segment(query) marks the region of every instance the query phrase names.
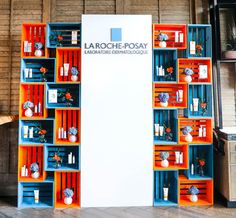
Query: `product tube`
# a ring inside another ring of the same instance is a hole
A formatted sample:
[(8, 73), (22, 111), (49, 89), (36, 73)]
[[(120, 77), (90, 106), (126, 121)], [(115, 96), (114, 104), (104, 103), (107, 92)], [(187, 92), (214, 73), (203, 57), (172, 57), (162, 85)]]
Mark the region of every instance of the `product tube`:
[(178, 90), (179, 102), (183, 102), (183, 90)]
[(194, 164), (192, 162), (191, 167), (191, 175), (194, 175)]
[(159, 67), (159, 74), (158, 72), (159, 76), (162, 76), (163, 70), (162, 72), (162, 67), (163, 66)]
[(64, 63), (64, 76), (68, 76), (69, 68), (69, 63)]
[(159, 130), (160, 132), (159, 128), (159, 124), (154, 124), (155, 130), (155, 136), (159, 136)]
[(202, 125), (200, 125), (199, 132), (199, 137), (202, 137), (203, 135), (203, 130)]
[(180, 164), (183, 164), (183, 152), (180, 152), (179, 161)]
[(29, 69), (27, 68), (24, 69), (24, 74), (25, 78), (29, 78)]
[(32, 73), (32, 68), (30, 68), (29, 71), (29, 78), (30, 78), (34, 77), (32, 76), (33, 72)]
[(160, 136), (163, 136), (164, 131), (164, 127), (163, 126), (159, 126), (159, 132)]
[(32, 126), (29, 130), (29, 138), (33, 138), (33, 132), (34, 128)]
[(203, 128), (202, 132), (202, 136), (205, 137), (206, 137), (206, 127), (201, 127)]
[(41, 103), (39, 101), (38, 106), (38, 113), (41, 113)]
[(24, 52), (28, 52), (28, 41), (24, 41)]
[(59, 126), (58, 131), (58, 139), (59, 139), (63, 138), (61, 136), (61, 128)]
[(193, 111), (198, 111), (199, 99), (200, 98), (193, 98)]
[(23, 134), (24, 132), (23, 136), (24, 134), (24, 138), (28, 138), (28, 130), (29, 130), (28, 126), (23, 126)]
[(177, 90), (176, 93), (176, 102), (179, 102), (179, 94)]
[(74, 165), (75, 163), (75, 155), (73, 155), (72, 162)]
[(159, 76), (159, 66), (156, 66), (156, 75)]
[(26, 165), (25, 172), (25, 176), (28, 177), (28, 169)]
[(64, 139), (67, 139), (67, 133), (68, 132), (64, 131), (63, 136)]
[(164, 195), (164, 201), (168, 201), (168, 188), (164, 187), (163, 189)]
[(22, 168), (21, 166), (21, 177), (25, 177), (25, 171), (26, 167), (25, 164)]
[(179, 39), (178, 41), (179, 36), (178, 38), (179, 35), (179, 32), (177, 31), (175, 31), (175, 43), (176, 41), (178, 44)]
[(61, 138), (64, 139), (64, 128), (62, 126), (61, 131)]
[(175, 163), (178, 164), (180, 163), (180, 153), (181, 152), (177, 151), (175, 153)]
[(64, 76), (64, 71), (63, 67), (60, 67), (60, 76)]
[(190, 104), (190, 110), (192, 113), (193, 109), (193, 104)]
[(39, 190), (34, 190), (34, 197), (35, 203), (39, 203)]

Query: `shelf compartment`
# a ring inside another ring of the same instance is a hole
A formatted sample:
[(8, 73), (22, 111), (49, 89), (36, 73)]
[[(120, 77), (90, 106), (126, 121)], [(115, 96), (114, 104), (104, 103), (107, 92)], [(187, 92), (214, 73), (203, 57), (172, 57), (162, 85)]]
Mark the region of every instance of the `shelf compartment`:
[[(153, 52), (153, 81), (156, 82), (177, 82), (177, 50), (175, 49), (154, 49)], [(160, 69), (160, 68), (164, 69), (164, 76)]]
[[(178, 171), (170, 170), (166, 171), (154, 171), (154, 206), (177, 206), (178, 204)], [(163, 186), (165, 185), (169, 187), (168, 198), (168, 199), (166, 202), (164, 199)]]
[[(160, 136), (160, 129), (156, 131), (155, 129), (155, 125), (154, 126), (154, 134), (153, 132), (154, 138), (154, 143), (157, 144), (177, 144), (178, 140), (178, 136), (177, 133), (178, 129), (177, 125), (178, 121), (177, 119), (178, 115), (178, 111), (176, 109), (164, 110), (158, 109), (154, 109), (154, 124), (158, 124), (159, 124), (159, 127), (162, 126), (164, 127), (163, 136)], [(166, 132), (167, 128), (171, 128), (171, 132), (169, 133)], [(169, 138), (169, 134), (171, 133), (172, 134), (171, 137), (172, 139)]]
[[(21, 48), (21, 57), (36, 57), (34, 53), (35, 53), (35, 47), (34, 47), (36, 42), (41, 42), (43, 46), (42, 50), (41, 48), (42, 54), (42, 56), (40, 57), (44, 58), (48, 56), (47, 50), (45, 44), (45, 36), (46, 24), (44, 23), (25, 23), (22, 25), (22, 29)], [(24, 42), (26, 41), (31, 42), (32, 44), (31, 48), (31, 52), (28, 52), (24, 50)]]
[[(80, 159), (79, 146), (72, 146), (66, 145), (66, 146), (46, 145), (45, 148), (45, 159), (44, 166), (46, 171), (64, 171), (79, 170), (80, 163)], [(61, 166), (60, 167), (56, 167), (56, 161), (52, 158), (56, 155), (55, 154), (59, 155), (62, 161), (60, 162)], [(72, 152), (72, 155), (75, 156), (75, 162), (69, 164), (69, 159), (68, 155)]]
[[(182, 206), (196, 206), (213, 205), (213, 180), (188, 180), (184, 175), (180, 175), (179, 178), (179, 205)], [(190, 201), (190, 194), (188, 194), (188, 190), (192, 185), (196, 186), (199, 190), (200, 192), (198, 195), (198, 201), (196, 202), (195, 203)]]
[[(189, 164), (188, 157), (188, 145), (186, 144), (184, 145), (154, 145), (154, 170), (171, 170), (184, 169), (188, 169)], [(169, 156), (168, 160), (169, 162), (169, 166), (166, 168), (162, 167), (161, 164), (160, 152), (169, 152)], [(176, 151), (184, 153), (183, 154), (183, 162), (182, 164), (176, 163), (175, 152), (178, 152)]]
[[(183, 82), (186, 83), (185, 80), (184, 70), (187, 68), (193, 69), (192, 70), (194, 74), (192, 76), (191, 74), (192, 82), (193, 83), (211, 83), (212, 81), (212, 66), (211, 59), (209, 58), (185, 58), (178, 58), (178, 74), (179, 82)], [(200, 71), (202, 72), (200, 76)], [(207, 73), (203, 73), (206, 71), (207, 71)]]
[[(166, 48), (170, 48), (185, 49), (187, 48), (187, 28), (185, 24), (153, 24), (153, 48), (160, 48), (159, 44), (158, 35), (161, 33), (167, 34), (168, 36), (168, 40), (166, 41), (167, 45)], [(183, 34), (183, 39), (181, 42), (180, 39), (180, 34)], [(178, 37), (175, 36), (179, 35), (178, 36)]]
[[(46, 118), (47, 116), (47, 110), (44, 106), (44, 83), (21, 83), (20, 88), (20, 105), (19, 114), (20, 118), (27, 119), (39, 119)], [(32, 107), (33, 115), (32, 117), (26, 117), (25, 115), (25, 111), (27, 111), (23, 108), (23, 104), (27, 101), (29, 101), (35, 104), (33, 108)], [(36, 105), (37, 107), (37, 111), (36, 109)], [(40, 107), (40, 110), (38, 110), (39, 109)]]
[[(184, 115), (185, 117), (194, 118), (208, 117), (208, 118), (212, 117), (212, 109), (213, 111), (212, 104), (212, 85), (200, 84), (189, 84), (188, 89), (188, 107), (184, 109)], [(193, 99), (195, 98), (199, 99), (198, 102), (199, 100), (197, 111), (194, 111), (193, 103)]]
[[(187, 106), (187, 84), (172, 84), (158, 83), (154, 83), (153, 86), (153, 107), (156, 108), (168, 109), (171, 108), (186, 108)], [(168, 93), (170, 97), (168, 101), (168, 106), (166, 107), (162, 107), (160, 104), (160, 99), (159, 101), (158, 95), (161, 93)], [(183, 97), (182, 101), (177, 101), (177, 97), (176, 92), (179, 90), (183, 90)]]
[[(21, 208), (49, 208), (53, 207), (53, 182), (49, 181), (45, 182), (19, 182), (18, 185), (18, 207)], [(34, 190), (39, 190), (39, 203), (35, 203), (34, 196)]]
[[(20, 128), (19, 135), (19, 144), (29, 144), (33, 145), (42, 144), (53, 144), (53, 133), (54, 121), (55, 120), (47, 118), (49, 119), (41, 120), (20, 120), (19, 123), (19, 130)], [(45, 137), (46, 141), (43, 140), (43, 137), (40, 141), (40, 135), (38, 132), (41, 130), (45, 130), (47, 131), (45, 135)], [(24, 135), (24, 126), (28, 126), (28, 129), (27, 134)], [(33, 132), (32, 136), (30, 136), (30, 132), (33, 127)]]
[[(54, 82), (55, 76), (55, 69), (56, 63), (55, 58), (23, 58), (21, 61), (21, 82)], [(25, 69), (32, 69), (32, 78), (27, 77), (27, 74), (25, 74)], [(40, 72), (40, 68), (43, 67), (47, 69), (47, 71), (45, 75), (45, 80), (44, 77), (41, 75), (44, 75)]]
[[(80, 106), (80, 84), (71, 84), (47, 83), (46, 86), (46, 108), (79, 108)], [(67, 101), (62, 99), (62, 97), (58, 96), (61, 94), (59, 93), (64, 93), (63, 95), (65, 98), (66, 94), (66, 93), (70, 93), (69, 98), (73, 99), (73, 101)], [(66, 103), (69, 102), (70, 104)], [(51, 92), (52, 94), (49, 93)]]
[[(80, 47), (81, 45), (81, 23), (48, 23), (47, 28), (47, 46), (48, 48), (65, 47)], [(77, 38), (75, 34), (74, 36), (75, 38), (74, 43), (73, 45), (72, 41), (72, 31), (75, 31), (77, 35)], [(55, 36), (58, 37), (58, 36), (62, 36), (63, 39), (60, 41), (55, 40), (54, 38)]]
[[(186, 52), (187, 53), (186, 56), (189, 57), (211, 57), (212, 55), (212, 48), (211, 29), (211, 25), (201, 24), (189, 24), (188, 27), (188, 46)], [(190, 42), (191, 42), (194, 41), (195, 43), (195, 55), (194, 52), (194, 45), (193, 48), (193, 52), (190, 53)], [(199, 45), (202, 47), (201, 55), (199, 55), (198, 51), (197, 53), (196, 46)]]
[[(56, 48), (57, 66), (57, 73), (56, 80), (57, 82), (61, 82), (78, 83), (80, 82), (81, 70), (81, 49), (79, 48), (58, 48), (57, 50)], [(72, 81), (71, 78), (72, 74), (71, 73), (71, 69), (73, 66), (78, 68), (78, 80), (75, 82)], [(69, 64), (68, 76), (61, 76), (60, 71), (61, 67), (64, 69), (63, 67), (65, 62)]]
[[(68, 207), (72, 208), (76, 208), (80, 207), (80, 172), (55, 172), (55, 192), (54, 196), (55, 204), (55, 208), (64, 208)], [(64, 204), (64, 193), (63, 193), (66, 188), (69, 188), (74, 190), (74, 194), (72, 198), (73, 200), (71, 205), (68, 205)]]
[[(212, 123), (212, 119), (210, 118), (193, 118), (195, 119), (189, 118), (179, 117), (178, 120), (179, 136), (179, 140), (178, 140), (180, 144), (186, 144), (185, 137), (182, 132), (181, 130), (186, 126), (191, 126), (193, 130), (190, 134), (192, 135), (193, 139), (191, 143), (188, 144), (212, 144), (213, 138), (212, 130), (213, 128)], [(199, 137), (199, 129), (202, 125), (202, 129), (205, 128), (206, 128), (206, 134), (203, 134), (204, 137)]]
[[(189, 169), (185, 171), (187, 178), (192, 180), (195, 179), (201, 180), (208, 179), (213, 179), (213, 145), (189, 145)], [(197, 162), (197, 158), (204, 159), (205, 161), (205, 166), (203, 166), (204, 175), (200, 175), (199, 171), (199, 167)], [(192, 176), (191, 171), (191, 165), (194, 164), (194, 173)]]
[[(78, 109), (74, 109), (62, 110), (56, 109), (55, 112), (55, 130), (54, 134), (55, 140), (55, 144), (69, 144), (67, 145), (74, 144), (80, 144), (80, 110)], [(76, 128), (78, 132), (76, 136), (77, 138), (78, 139), (74, 142), (70, 142), (69, 139), (68, 129), (72, 127), (74, 127)], [(64, 132), (65, 130), (66, 132), (66, 136), (64, 139), (62, 136), (62, 127)]]

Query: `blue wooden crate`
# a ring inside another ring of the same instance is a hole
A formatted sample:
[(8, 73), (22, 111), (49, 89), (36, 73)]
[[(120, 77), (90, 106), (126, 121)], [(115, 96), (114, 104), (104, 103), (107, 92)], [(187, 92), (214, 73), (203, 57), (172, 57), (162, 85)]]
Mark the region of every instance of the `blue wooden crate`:
[[(47, 28), (46, 42), (47, 48), (66, 47), (81, 47), (81, 23), (48, 23)], [(71, 42), (72, 36), (72, 31), (77, 31), (77, 44), (72, 44), (72, 40)], [(63, 40), (60, 42), (54, 39), (59, 35), (63, 37)]]
[[(80, 106), (80, 84), (71, 84), (53, 83), (47, 83), (46, 88), (46, 108), (79, 108)], [(71, 94), (73, 101), (70, 101), (71, 105), (67, 105), (69, 104), (65, 102), (62, 97), (59, 97), (59, 92), (63, 92), (64, 93), (68, 92)], [(57, 103), (53, 103), (50, 101), (49, 90), (57, 90)]]
[[(56, 66), (56, 62), (55, 58), (25, 58), (21, 59), (21, 82), (54, 82), (55, 80)], [(26, 78), (25, 73), (25, 68), (32, 69), (32, 78)], [(40, 70), (41, 67), (45, 67), (48, 70), (46, 74), (45, 75), (45, 79), (44, 79)]]
[[(153, 52), (153, 81), (156, 82), (177, 82), (177, 49), (154, 49)], [(161, 66), (164, 70), (164, 74), (166, 75), (159, 75), (159, 68), (161, 68)], [(173, 67), (173, 73), (168, 73), (167, 70), (170, 70), (170, 67)]]
[[(19, 138), (18, 136), (19, 144), (21, 145), (28, 144), (32, 145), (39, 144), (53, 144), (54, 124), (54, 119), (50, 118), (47, 118), (43, 120), (20, 120), (19, 123)], [(28, 126), (29, 129), (31, 128), (35, 129), (33, 131), (33, 138), (29, 138), (29, 130), (28, 131), (28, 137), (26, 138), (24, 138), (24, 126)], [(41, 129), (43, 129), (47, 131), (46, 135), (45, 136), (46, 142), (40, 141), (40, 140), (38, 132)]]
[[(47, 145), (46, 147), (45, 145), (45, 152), (44, 165), (45, 171), (64, 171), (79, 170), (80, 168), (80, 159), (79, 146), (67, 146), (69, 145), (63, 146), (54, 146), (56, 145), (51, 146)], [(56, 162), (53, 158), (55, 154), (55, 153), (59, 153), (59, 155), (62, 159), (62, 162), (60, 167), (58, 169), (56, 166)], [(71, 151), (74, 156), (75, 154), (75, 164), (68, 164), (68, 155)]]
[[(18, 183), (18, 207), (21, 208), (33, 208), (31, 207), (38, 208), (50, 208), (54, 206), (54, 190), (53, 181), (48, 180), (43, 181), (45, 182), (39, 182), (35, 183), (31, 182), (22, 182)], [(35, 203), (34, 196), (34, 190), (39, 190), (39, 203)]]
[[(212, 179), (213, 177), (213, 145), (203, 145), (205, 144), (199, 145), (192, 144), (190, 145), (189, 146), (189, 169), (184, 171), (188, 179), (193, 180), (205, 180)], [(203, 168), (204, 175), (200, 175), (199, 170), (199, 165), (197, 161), (197, 158), (204, 159), (205, 161), (205, 165)], [(194, 165), (194, 171), (192, 176), (191, 172), (191, 167), (193, 163)]]
[[(212, 55), (212, 40), (211, 25), (205, 24), (189, 24), (188, 27), (188, 46), (186, 52), (186, 57), (211, 57)], [(195, 54), (190, 54), (190, 42), (194, 40), (196, 45), (201, 45), (202, 49), (201, 54), (203, 55), (198, 55), (196, 51)]]
[(154, 124), (160, 124), (158, 125), (161, 126), (165, 126), (171, 128), (172, 138), (173, 139), (169, 139), (167, 134), (164, 129), (164, 133), (163, 136), (155, 136), (155, 125), (154, 126), (153, 130), (154, 140), (154, 144), (169, 144), (169, 145), (173, 144), (177, 144), (178, 140), (178, 134), (177, 136), (178, 127), (177, 129), (178, 121), (177, 119), (178, 113), (177, 109), (164, 109), (166, 110), (159, 109), (155, 109), (154, 112), (153, 116), (154, 120)]
[[(207, 118), (211, 118), (212, 116), (212, 85), (198, 84), (189, 84), (188, 87), (188, 108), (184, 109), (184, 116), (190, 118), (200, 118), (202, 117)], [(199, 98), (198, 111), (194, 111), (193, 102), (193, 98)], [(204, 109), (202, 108), (205, 107)]]
[[(178, 171), (168, 170), (170, 171), (154, 171), (154, 206), (177, 206), (178, 204)], [(168, 195), (168, 199), (169, 200), (165, 201), (164, 198), (163, 188), (164, 186), (168, 186), (169, 188)]]

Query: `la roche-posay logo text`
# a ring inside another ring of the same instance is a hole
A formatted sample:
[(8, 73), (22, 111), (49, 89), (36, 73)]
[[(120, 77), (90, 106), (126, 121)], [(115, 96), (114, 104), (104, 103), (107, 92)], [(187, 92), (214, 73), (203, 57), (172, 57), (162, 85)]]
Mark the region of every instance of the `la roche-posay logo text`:
[(122, 40), (122, 28), (111, 28), (110, 31), (110, 42), (108, 43), (101, 42), (93, 43), (84, 43), (84, 54), (137, 54), (141, 55), (149, 53), (148, 52), (148, 48), (147, 50), (148, 43), (133, 42), (126, 42)]

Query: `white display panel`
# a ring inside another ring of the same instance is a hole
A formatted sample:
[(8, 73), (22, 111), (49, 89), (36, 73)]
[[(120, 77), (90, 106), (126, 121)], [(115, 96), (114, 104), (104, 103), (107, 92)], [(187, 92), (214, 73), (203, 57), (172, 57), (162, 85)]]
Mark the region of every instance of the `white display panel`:
[[(152, 107), (152, 20), (150, 15), (82, 15), (82, 79), (81, 83), (82, 87), (81, 118), (81, 207), (87, 207), (133, 206), (151, 206), (153, 201), (153, 148)], [(134, 51), (140, 54), (132, 54)]]

